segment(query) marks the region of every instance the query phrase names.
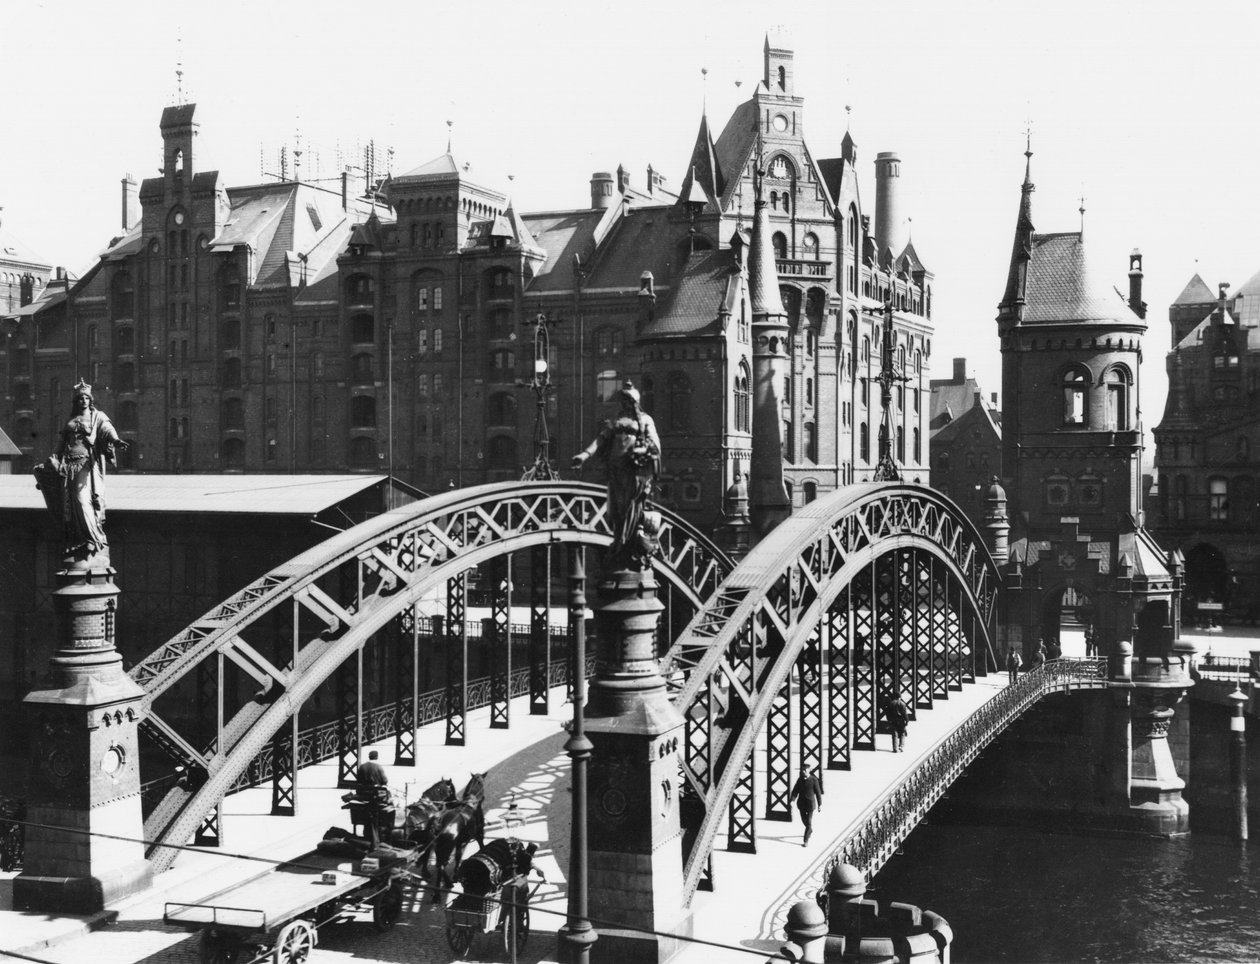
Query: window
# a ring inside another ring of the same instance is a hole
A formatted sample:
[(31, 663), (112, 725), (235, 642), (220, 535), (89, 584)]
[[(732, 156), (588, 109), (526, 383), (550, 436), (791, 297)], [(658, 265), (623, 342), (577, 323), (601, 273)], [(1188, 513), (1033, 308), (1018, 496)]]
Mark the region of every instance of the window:
[(351, 339), (353, 343), (375, 343), (375, 329), (373, 316), (366, 314), (358, 314), (351, 319)]
[(1086, 411), (1086, 400), (1088, 385), (1088, 377), (1082, 370), (1073, 370), (1066, 373), (1063, 378), (1063, 426), (1068, 427), (1083, 427), (1087, 424)]
[(429, 305), (429, 298), (430, 290), (426, 287), (421, 287), (417, 289), (417, 309), (422, 312), (427, 312)]
[(443, 290), (440, 285), (433, 288), (433, 310), (436, 312), (441, 312), (443, 305)]
[(1186, 475), (1179, 475), (1175, 477), (1174, 488), (1174, 512), (1176, 520), (1183, 521), (1187, 518), (1187, 497), (1188, 483)]
[(237, 268), (233, 265), (228, 265), (223, 268), (220, 274), (220, 299), (222, 308), (226, 310), (239, 310), (241, 302), (241, 285)]
[(734, 391), (734, 403), (735, 431), (750, 431), (750, 398), (749, 387), (750, 377), (747, 364), (741, 361), (735, 380)]
[(803, 484), (803, 499), (806, 504), (816, 500), (817, 496), (817, 483), (810, 481)]
[(1106, 428), (1118, 431), (1126, 431), (1129, 427), (1129, 385), (1127, 372), (1114, 367), (1106, 375)]
[(596, 376), (596, 392), (598, 400), (605, 403), (612, 401), (620, 387), (620, 378), (617, 370), (601, 370)]
[(130, 392), (135, 390), (135, 365), (129, 362), (118, 364), (117, 368), (116, 389), (120, 392)]
[(417, 398), (421, 400), (427, 399), (430, 393), (429, 390), (430, 379), (428, 374), (419, 374), (417, 382)]
[(373, 281), (370, 276), (362, 274), (356, 274), (347, 279), (345, 291), (346, 295), (346, 303), (350, 305), (369, 304), (373, 303)]
[(245, 444), (242, 439), (233, 437), (223, 440), (221, 451), (221, 456), (225, 467), (231, 469), (239, 469), (244, 467), (245, 461)]
[(131, 317), (134, 309), (134, 288), (130, 274), (124, 271), (116, 275), (111, 284), (111, 317), (115, 319)]
[[(643, 410), (650, 414), (654, 413), (656, 409), (655, 400), (655, 391), (654, 380), (649, 376), (644, 376), (642, 383), (642, 391), (641, 398)], [(741, 363), (741, 370), (747, 371), (746, 366)]]
[(98, 328), (94, 325), (90, 325), (87, 330), (87, 348), (89, 352), (96, 352), (98, 348)]
[(602, 328), (595, 333), (595, 343), (596, 355), (600, 357), (615, 357), (620, 355), (622, 350), (622, 336), (620, 330), (613, 328)]
[(817, 462), (817, 452), (816, 427), (813, 422), (806, 422), (803, 427), (805, 451), (805, 457), (808, 461)]
[(870, 456), (869, 435), (869, 426), (864, 422), (860, 425), (859, 436), (859, 458), (864, 461), (869, 461)]
[(417, 346), (419, 354), (424, 354), (428, 352), (429, 345), (428, 332), (428, 328), (420, 328), (417, 333)]
[(811, 406), (815, 405), (814, 386), (814, 380), (811, 378), (805, 378), (805, 404)]
[(119, 405), (118, 414), (118, 429), (121, 431), (136, 431), (138, 426), (138, 405), (133, 401), (124, 401)]
[(505, 268), (495, 268), (489, 270), (486, 275), (487, 291), (487, 298), (494, 299), (512, 298), (514, 292), (511, 272)]
[(117, 329), (115, 333), (115, 349), (117, 354), (134, 354), (134, 330), (129, 326), (124, 326)]
[(351, 426), (355, 428), (374, 428), (376, 424), (376, 401), (374, 397), (362, 395), (351, 398), (350, 415)]
[(443, 380), (443, 375), (440, 373), (435, 373), (433, 377), (434, 395), (437, 400), (441, 401), (444, 389)]
[(440, 328), (435, 328), (433, 336), (433, 348), (435, 352), (440, 353), (442, 350), (443, 336), (443, 330)]
[(322, 378), (324, 375), (324, 357), (322, 352), (316, 352), (312, 357), (312, 369), (314, 378)]
[(1209, 481), (1209, 519), (1213, 521), (1227, 521), (1229, 508), (1228, 497), (1228, 484), (1226, 479), (1222, 477), (1212, 477)]
[(240, 388), (242, 385), (242, 364), (240, 358), (229, 358), (224, 361), (223, 368), (223, 388)]
[(491, 370), (491, 377), (497, 382), (513, 381), (515, 373), (515, 355), (513, 351), (506, 349), (499, 349), (492, 352), (490, 356)]
[(243, 430), (245, 426), (244, 406), (241, 398), (231, 398), (224, 400), (222, 408), (222, 427), (226, 430)]
[(775, 232), (772, 237), (772, 245), (776, 259), (782, 260), (787, 258), (787, 243), (785, 235), (781, 232)]
[(489, 314), (489, 327), (493, 337), (509, 337), (512, 332), (512, 310), (505, 307), (492, 308)]
[(691, 429), (691, 406), (692, 386), (690, 381), (684, 373), (671, 373), (669, 379), (668, 388), (670, 400), (670, 429), (677, 431), (685, 431)]
[(898, 463), (905, 463), (905, 455), (904, 432), (902, 427), (898, 426), (895, 431), (895, 443), (896, 459)]
[(354, 356), (352, 360), (352, 383), (357, 384), (370, 384), (373, 380), (373, 357), (367, 353), (361, 353)]

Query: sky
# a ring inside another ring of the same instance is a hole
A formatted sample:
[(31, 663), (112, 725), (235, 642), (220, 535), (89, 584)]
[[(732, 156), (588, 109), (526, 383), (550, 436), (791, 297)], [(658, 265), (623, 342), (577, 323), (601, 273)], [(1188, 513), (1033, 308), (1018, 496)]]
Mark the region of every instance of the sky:
[(255, 183), (279, 171), (278, 148), (304, 147), (303, 176), (331, 177), (374, 138), (379, 166), (401, 174), (452, 148), (482, 180), (507, 188), (522, 212), (586, 206), (591, 172), (625, 166), (640, 187), (649, 163), (679, 186), (703, 108), (716, 133), (761, 77), (765, 31), (785, 27), (795, 52), (795, 91), (805, 98), (805, 138), (814, 157), (837, 157), (847, 125), (857, 143), (864, 208), (874, 214), (874, 156), (890, 149), (902, 157), (903, 207), (921, 260), (935, 273), (933, 377), (949, 377), (957, 356), (990, 392), (1001, 386), (995, 317), (1006, 274), (1024, 167), (1025, 131), (1032, 129), (1033, 220), (1038, 231), (1078, 230), (1083, 196), (1086, 241), (1127, 292), (1127, 256), (1135, 246), (1144, 254), (1144, 297), (1150, 307), (1140, 390), (1145, 427), (1158, 423), (1166, 393), (1167, 307), (1196, 271), (1214, 291), (1221, 280), (1238, 287), (1260, 268), (1260, 193), (1253, 182), (1260, 127), (1253, 118), (1260, 81), (1260, 3), (1104, 0), (857, 3), (835, 0), (774, 5), (736, 0), (584, 0), (335, 3), (219, 0), (213, 4), (6, 0), (0, 39), (0, 87), (10, 105), (0, 142), (0, 203), (4, 229), (49, 262), (81, 273), (119, 230), (120, 178), (154, 176), (161, 162), (160, 114), (180, 97), (199, 106), (198, 170), (219, 169), (228, 185)]

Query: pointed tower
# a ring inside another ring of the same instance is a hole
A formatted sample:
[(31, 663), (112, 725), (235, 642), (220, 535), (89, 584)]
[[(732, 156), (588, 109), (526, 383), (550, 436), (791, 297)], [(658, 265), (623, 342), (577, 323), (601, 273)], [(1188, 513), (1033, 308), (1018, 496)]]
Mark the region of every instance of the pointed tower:
[(723, 194), (726, 185), (716, 155), (715, 146), (708, 123), (707, 113), (703, 113), (696, 139), (688, 164), (688, 172), (679, 191), (680, 202), (693, 203), (703, 200), (708, 203), (716, 204)]
[(784, 484), (783, 463), (783, 390), (790, 363), (790, 328), (780, 294), (774, 253), (770, 244), (769, 212), (762, 191), (759, 171), (756, 194), (754, 223), (749, 264), (749, 277), (753, 365), (751, 467), (749, 494), (752, 521), (758, 537), (763, 537), (790, 514), (790, 504)]

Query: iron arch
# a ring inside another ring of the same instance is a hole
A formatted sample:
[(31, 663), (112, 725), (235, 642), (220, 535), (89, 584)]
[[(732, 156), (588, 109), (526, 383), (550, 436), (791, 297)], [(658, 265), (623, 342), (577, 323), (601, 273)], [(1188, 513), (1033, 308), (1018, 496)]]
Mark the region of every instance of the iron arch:
[(665, 664), (676, 690), (673, 702), (685, 721), (683, 772), (689, 790), (704, 802), (702, 820), (685, 835), (691, 849), (685, 854), (684, 897), (689, 901), (702, 877), (718, 826), (745, 774), (757, 738), (803, 649), (815, 639), (835, 600), (851, 586), (859, 574), (888, 556), (933, 560), (928, 568), (955, 587), (961, 613), (972, 617), (974, 649), (984, 648), (991, 659), (990, 629), (999, 574), (977, 532), (963, 514), (941, 494), (921, 486), (868, 484), (838, 491), (804, 507), (779, 526), (749, 554), (687, 626), (668, 652)]
[[(159, 844), (186, 840), (255, 755), (326, 678), (388, 622), (451, 576), (497, 557), (533, 547), (558, 543), (603, 547), (612, 544), (605, 520), (605, 487), (559, 482), (511, 482), (458, 490), (400, 508), (338, 534), (261, 577), (218, 606), (134, 667), (130, 674), (146, 692), (144, 730), (177, 760), (198, 765), (207, 777), (195, 790), (173, 786), (146, 821), (146, 838), (159, 842), (150, 853), (156, 867), (168, 867), (175, 853)], [(267, 703), (247, 702), (222, 731), (223, 753), (200, 752), (154, 711), (153, 700), (213, 653), (222, 653), (272, 686), (278, 695)], [(704, 536), (675, 514), (663, 511), (662, 556), (654, 564), (659, 575), (697, 608), (730, 571), (731, 561)], [(328, 629), (315, 640), (302, 640), (294, 666), (278, 669), (241, 638), (250, 625), (272, 610), (286, 603), (299, 610), (314, 614)], [(357, 592), (349, 599), (335, 599), (319, 586), (320, 578), (349, 563), (358, 567)]]

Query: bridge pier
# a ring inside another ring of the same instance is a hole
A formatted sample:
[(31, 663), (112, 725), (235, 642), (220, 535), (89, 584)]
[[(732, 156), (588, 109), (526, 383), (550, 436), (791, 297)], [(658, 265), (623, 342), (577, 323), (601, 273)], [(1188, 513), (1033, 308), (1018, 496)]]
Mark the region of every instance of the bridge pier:
[(655, 632), (662, 608), (652, 570), (617, 569), (600, 582), (596, 617), (598, 645), (596, 671), (586, 715), (586, 734), (592, 742), (587, 813), (591, 843), (588, 857), (589, 905), (615, 926), (599, 925), (599, 941), (591, 947), (594, 961), (659, 964), (672, 958), (682, 946), (679, 940), (660, 938), (644, 930), (690, 936), (692, 914), (683, 906), (678, 774), (683, 718), (671, 703), (655, 655)]
[(151, 872), (144, 857), (139, 775), (138, 727), (144, 693), (125, 673), (114, 640), (118, 591), (107, 557), (58, 572), (54, 598), (62, 645), (50, 662), (60, 686), (30, 693), (25, 701), (29, 724), (29, 782), (24, 870), (13, 882), (14, 906), (27, 910), (82, 914), (97, 912), (110, 902), (148, 886)]

